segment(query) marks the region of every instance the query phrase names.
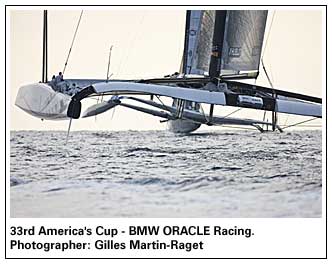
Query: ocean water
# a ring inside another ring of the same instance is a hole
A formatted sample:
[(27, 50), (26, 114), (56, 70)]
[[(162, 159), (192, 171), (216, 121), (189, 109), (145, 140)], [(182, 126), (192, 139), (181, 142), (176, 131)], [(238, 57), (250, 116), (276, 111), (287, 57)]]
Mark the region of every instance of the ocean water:
[(187, 135), (177, 135), (166, 131), (72, 132), (67, 145), (65, 145), (66, 133), (45, 131), (12, 131), (10, 139), (10, 217), (210, 217), (321, 217), (322, 211), (322, 136), (320, 130), (306, 131), (291, 131), (283, 133), (265, 133), (222, 130), (224, 131), (202, 131)]

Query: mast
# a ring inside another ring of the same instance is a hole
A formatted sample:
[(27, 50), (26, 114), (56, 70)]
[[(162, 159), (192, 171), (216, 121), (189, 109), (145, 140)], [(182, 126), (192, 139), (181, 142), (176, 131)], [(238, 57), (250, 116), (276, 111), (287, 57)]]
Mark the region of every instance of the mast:
[(221, 59), (223, 47), (223, 43), (225, 30), (226, 19), (227, 11), (217, 10), (216, 9), (215, 20), (215, 24), (213, 36), (212, 50), (209, 69), (209, 74), (210, 78), (212, 78), (219, 77), (221, 68)]
[[(226, 20), (227, 11), (217, 10), (216, 9), (215, 18), (215, 22), (213, 35), (211, 55), (209, 69), (209, 77), (212, 78), (214, 83), (216, 83), (215, 79), (213, 79), (220, 76), (221, 65), (221, 61), (223, 46), (224, 37)], [(209, 117), (208, 122), (209, 120), (209, 124), (212, 124), (213, 116), (214, 106), (212, 103), (210, 106)]]
[(186, 12), (186, 20), (185, 33), (184, 48), (182, 62), (182, 66), (181, 70), (183, 74), (186, 74), (187, 72), (186, 67), (187, 69), (187, 63), (188, 57), (187, 59), (188, 41), (190, 29), (190, 15), (191, 13), (188, 9)]
[(48, 69), (47, 71), (48, 65), (48, 43), (47, 45), (48, 36), (47, 38), (48, 33), (48, 29), (47, 14), (47, 10), (44, 10), (43, 17), (43, 53), (42, 72), (42, 83), (46, 83), (48, 79), (47, 76), (47, 75)]

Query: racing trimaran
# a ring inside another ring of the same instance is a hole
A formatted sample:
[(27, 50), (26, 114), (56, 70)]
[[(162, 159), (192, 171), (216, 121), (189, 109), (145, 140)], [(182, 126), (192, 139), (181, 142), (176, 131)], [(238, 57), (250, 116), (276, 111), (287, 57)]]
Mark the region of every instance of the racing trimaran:
[[(186, 20), (184, 44), (184, 49), (180, 73), (160, 78), (131, 80), (97, 79), (65, 79), (60, 87), (47, 79), (47, 11), (44, 11), (43, 74), (41, 82), (23, 86), (19, 90), (15, 104), (22, 109), (33, 116), (47, 120), (55, 120), (68, 119), (75, 119), (93, 116), (103, 113), (117, 106), (121, 106), (158, 117), (168, 122), (169, 129), (174, 132), (189, 133), (199, 128), (202, 124), (209, 125), (236, 125), (253, 126), (263, 133), (269, 125), (272, 130), (282, 130), (277, 121), (277, 113), (293, 114), (318, 118), (322, 118), (322, 102), (321, 98), (235, 81), (243, 79), (258, 79), (265, 29), (268, 11), (264, 10), (192, 10), (186, 12)], [(214, 111), (214, 105), (230, 106), (269, 111), (273, 114), (271, 121), (234, 118), (227, 116), (215, 116)], [(108, 100), (92, 105), (81, 115), (81, 101), (86, 98), (98, 96), (104, 97), (109, 95), (113, 96)], [(159, 97), (167, 97), (172, 99), (173, 105), (166, 105)], [(209, 113), (205, 114), (200, 104), (209, 104)], [(75, 85), (75, 94), (68, 94)], [(133, 101), (140, 105), (129, 104), (127, 100)], [(151, 96), (148, 99), (140, 96)]]

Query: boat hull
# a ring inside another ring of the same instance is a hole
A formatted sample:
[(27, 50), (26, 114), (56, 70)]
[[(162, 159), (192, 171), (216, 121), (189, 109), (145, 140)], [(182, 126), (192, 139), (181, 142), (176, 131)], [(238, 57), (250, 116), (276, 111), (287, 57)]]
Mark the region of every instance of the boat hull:
[(67, 110), (72, 97), (55, 91), (47, 84), (43, 83), (34, 83), (36, 84), (31, 84), (20, 87), (16, 98), (15, 105), (31, 115), (35, 117), (47, 120), (64, 120), (69, 119), (67, 116)]
[(169, 131), (173, 132), (174, 133), (189, 133), (194, 131), (198, 129), (201, 125), (202, 124), (197, 123), (182, 119), (177, 119), (175, 120), (169, 120), (167, 126)]

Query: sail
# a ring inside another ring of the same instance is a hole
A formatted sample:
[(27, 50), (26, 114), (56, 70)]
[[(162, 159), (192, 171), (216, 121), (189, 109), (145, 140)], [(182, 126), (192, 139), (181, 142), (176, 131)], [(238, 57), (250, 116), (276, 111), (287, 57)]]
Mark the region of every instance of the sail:
[(211, 10), (194, 10), (190, 11), (187, 11), (186, 30), (185, 42), (184, 61), (183, 72), (186, 74), (199, 74), (201, 75), (207, 73), (209, 70), (209, 66), (212, 47), (212, 42), (214, 25), (215, 15), (215, 11)]
[(237, 10), (233, 11), (228, 11), (227, 13), (223, 45), (221, 59), (221, 74), (226, 73), (235, 73), (253, 71), (258, 71), (259, 67), (266, 22), (268, 11), (264, 10)]
[[(268, 11), (264, 10), (231, 10), (220, 12), (219, 13), (213, 10), (193, 10), (187, 11), (186, 22), (186, 28), (183, 69), (183, 73), (188, 74), (196, 74), (201, 75), (209, 73), (214, 75), (221, 74), (233, 74), (253, 72), (258, 72)], [(219, 58), (217, 63), (210, 65), (212, 56)], [(226, 19), (218, 19), (217, 16), (224, 16), (226, 13)], [(222, 40), (217, 44), (212, 43), (218, 40), (218, 35)], [(215, 51), (216, 47), (222, 51), (219, 52)]]

